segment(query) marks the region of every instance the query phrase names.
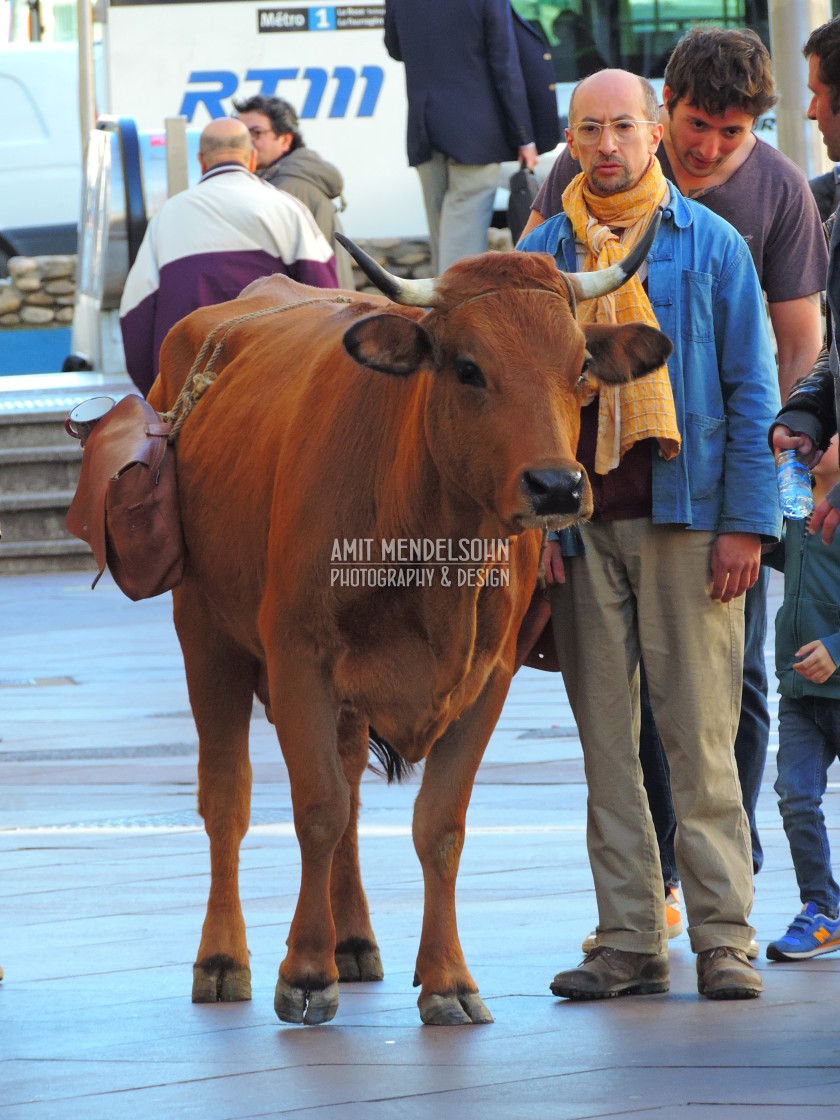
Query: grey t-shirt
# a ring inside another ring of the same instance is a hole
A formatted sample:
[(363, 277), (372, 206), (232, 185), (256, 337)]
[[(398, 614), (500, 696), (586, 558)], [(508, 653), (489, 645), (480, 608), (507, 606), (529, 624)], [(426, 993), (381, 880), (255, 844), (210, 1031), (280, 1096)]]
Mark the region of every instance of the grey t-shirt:
[[(747, 242), (768, 302), (778, 303), (803, 297), (824, 289), (828, 261), (826, 244), (817, 207), (805, 175), (793, 162), (768, 144), (757, 138), (754, 148), (742, 165), (723, 183), (708, 190), (695, 200), (728, 221)], [(562, 192), (581, 167), (566, 148), (556, 162), (531, 207), (547, 219), (562, 210)], [(664, 144), (660, 144), (656, 153), (666, 177), (676, 183)]]

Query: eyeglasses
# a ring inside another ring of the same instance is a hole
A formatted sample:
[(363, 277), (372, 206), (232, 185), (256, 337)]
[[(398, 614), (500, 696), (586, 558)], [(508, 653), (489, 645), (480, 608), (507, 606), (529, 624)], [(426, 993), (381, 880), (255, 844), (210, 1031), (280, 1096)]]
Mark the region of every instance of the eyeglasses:
[(260, 136), (274, 131), (270, 128), (256, 127), (257, 126), (247, 129), (252, 139), (259, 139)]
[(620, 119), (602, 123), (587, 121), (569, 128), (574, 133), (579, 144), (583, 146), (592, 146), (599, 142), (604, 128), (609, 128), (617, 143), (624, 144), (632, 142), (635, 138), (638, 125), (657, 125), (659, 121), (624, 119)]

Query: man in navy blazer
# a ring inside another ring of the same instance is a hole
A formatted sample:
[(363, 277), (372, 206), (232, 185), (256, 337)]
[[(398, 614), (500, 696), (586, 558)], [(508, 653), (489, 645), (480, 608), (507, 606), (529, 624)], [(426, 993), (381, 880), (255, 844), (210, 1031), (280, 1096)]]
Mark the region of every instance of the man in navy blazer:
[(390, 56), (405, 64), (408, 105), (407, 143), (409, 164), (417, 168), (423, 190), (435, 270), (440, 273), (461, 257), (485, 251), (501, 161), (517, 159), (531, 169), (537, 162), (536, 134), (532, 120), (508, 0), (385, 0), (385, 44)]

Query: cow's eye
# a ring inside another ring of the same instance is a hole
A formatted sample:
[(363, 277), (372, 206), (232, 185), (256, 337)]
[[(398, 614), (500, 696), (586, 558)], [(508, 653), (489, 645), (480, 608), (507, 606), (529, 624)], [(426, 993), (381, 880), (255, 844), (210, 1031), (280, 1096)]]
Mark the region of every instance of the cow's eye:
[(474, 387), (486, 387), (486, 382), (481, 370), (476, 363), (469, 359), (463, 358), (458, 358), (455, 363), (456, 374), (460, 383)]
[(590, 355), (586, 355), (582, 366), (580, 375), (578, 379), (577, 385), (582, 386), (588, 384), (587, 372), (593, 364), (592, 359)]

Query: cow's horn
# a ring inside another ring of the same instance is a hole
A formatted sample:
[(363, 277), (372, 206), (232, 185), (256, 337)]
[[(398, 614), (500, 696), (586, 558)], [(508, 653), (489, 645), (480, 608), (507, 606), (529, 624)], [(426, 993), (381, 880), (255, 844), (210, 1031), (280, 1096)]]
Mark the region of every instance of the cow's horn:
[(623, 260), (605, 269), (593, 272), (564, 273), (577, 298), (582, 301), (602, 296), (611, 292), (622, 286), (637, 270), (646, 257), (658, 230), (663, 215), (660, 207), (656, 212), (642, 238)]
[(372, 283), (384, 294), (396, 303), (413, 306), (432, 307), (438, 302), (435, 279), (421, 280), (409, 280), (398, 278), (387, 271), (352, 241), (341, 233), (335, 233), (336, 239), (350, 254)]

